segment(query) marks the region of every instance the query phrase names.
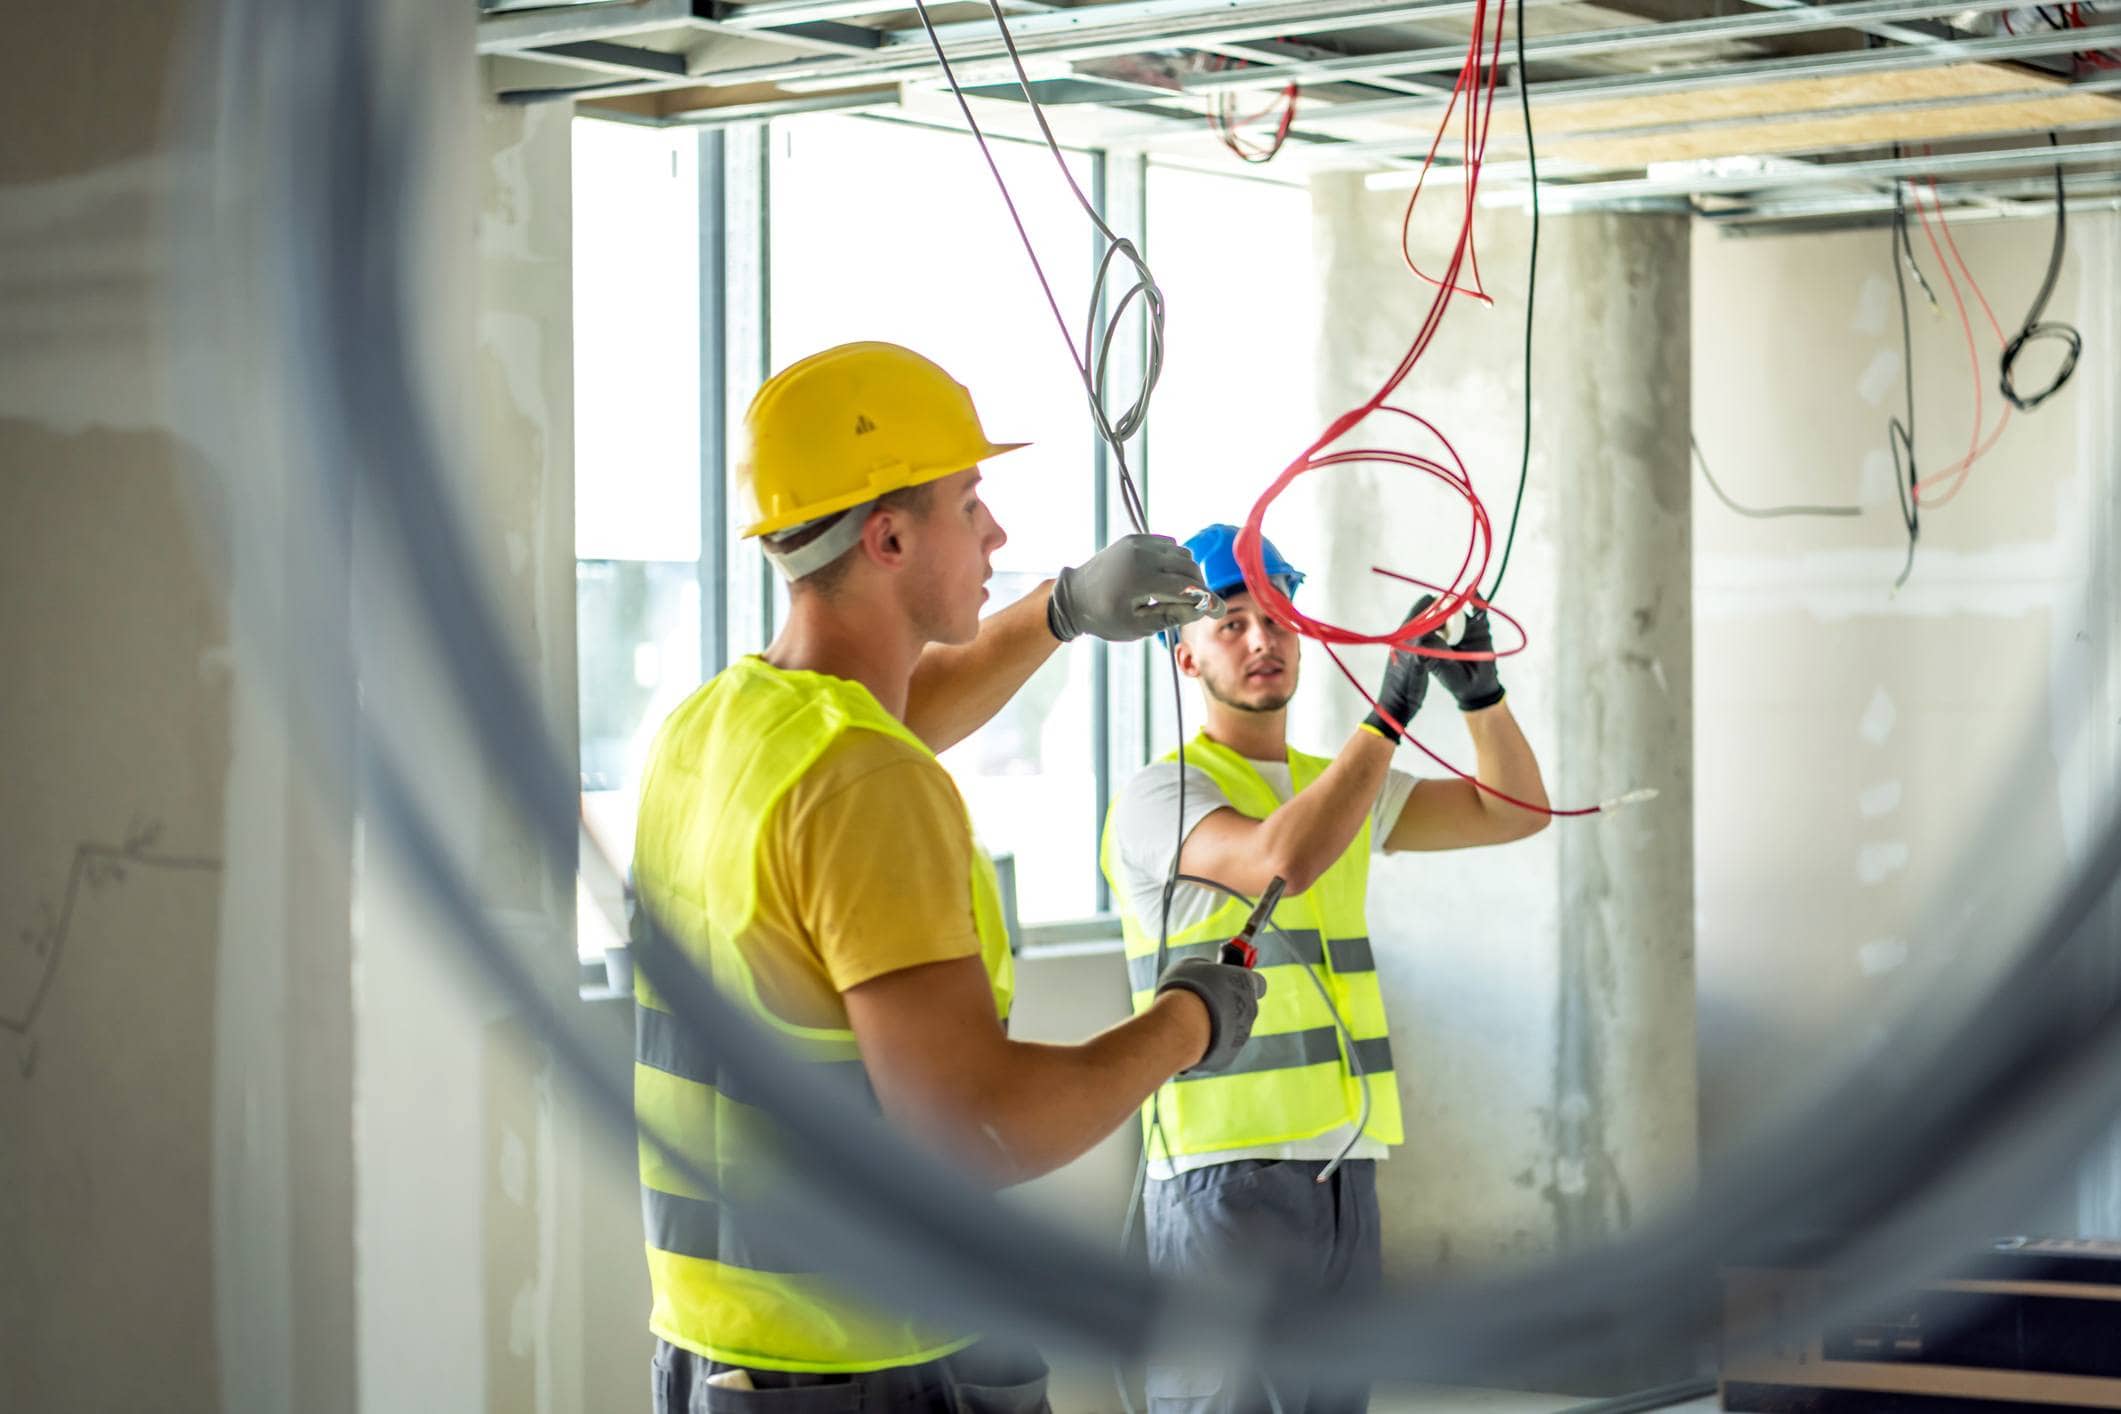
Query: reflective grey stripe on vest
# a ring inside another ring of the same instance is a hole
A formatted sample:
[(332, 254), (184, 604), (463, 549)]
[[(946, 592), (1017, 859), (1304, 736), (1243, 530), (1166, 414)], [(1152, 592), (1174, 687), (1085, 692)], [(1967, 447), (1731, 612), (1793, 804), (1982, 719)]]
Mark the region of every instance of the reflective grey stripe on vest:
[[(1281, 965), (1296, 961), (1308, 966), (1319, 966), (1326, 958), (1319, 931), (1306, 929), (1262, 930), (1255, 940), (1261, 966)], [(1332, 971), (1341, 974), (1375, 971), (1375, 961), (1368, 936), (1331, 940)], [(1157, 973), (1155, 952), (1128, 958), (1129, 983), (1136, 992), (1152, 989)], [(1164, 948), (1165, 963), (1192, 956), (1214, 957), (1221, 944), (1220, 940)]]
[[(635, 1061), (657, 1070), (713, 1088), (731, 1100), (763, 1108), (757, 1096), (749, 1096), (731, 1073), (718, 1070), (708, 1052), (674, 1015), (654, 1008), (636, 1004)], [(858, 1060), (842, 1062), (808, 1062), (827, 1085), (843, 1085), (870, 1107), (877, 1105), (865, 1066)]]
[(1331, 940), (1332, 970), (1342, 974), (1375, 971), (1375, 959), (1370, 940), (1367, 936)]
[(715, 1064), (675, 1015), (637, 1003), (635, 1008), (636, 1032), (634, 1059), (639, 1063), (675, 1076), (707, 1085), (715, 1084)]
[(771, 1235), (753, 1225), (748, 1229), (730, 1210), (716, 1202), (677, 1195), (642, 1185), (644, 1231), (650, 1245), (661, 1251), (764, 1273), (787, 1275), (800, 1274), (806, 1269), (787, 1254), (777, 1252)]
[[(1253, 1036), (1228, 1068), (1206, 1076), (1179, 1076), (1176, 1083), (1187, 1083), (1230, 1075), (1255, 1073), (1329, 1063), (1340, 1063), (1339, 1031), (1333, 1025), (1301, 1031)], [(1392, 1071), (1392, 1058), (1389, 1039), (1382, 1037), (1355, 1042), (1356, 1060), (1365, 1075), (1380, 1075)]]

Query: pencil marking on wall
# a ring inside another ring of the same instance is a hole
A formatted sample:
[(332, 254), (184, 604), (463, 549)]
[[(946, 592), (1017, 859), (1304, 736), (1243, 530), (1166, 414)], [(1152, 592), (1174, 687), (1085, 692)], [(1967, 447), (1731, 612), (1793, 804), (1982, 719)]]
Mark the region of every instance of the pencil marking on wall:
[(18, 931), (17, 942), (34, 960), (26, 972), (32, 978), (26, 998), (0, 998), (0, 1029), (22, 1037), (17, 1063), (25, 1079), (34, 1073), (38, 1051), (32, 1029), (59, 976), (76, 907), (84, 894), (99, 894), (123, 884), (134, 869), (216, 872), (223, 866), (218, 858), (158, 853), (154, 848), (164, 830), (160, 820), (135, 819), (118, 845), (84, 841), (77, 844), (62, 892), (39, 899), (29, 922)]

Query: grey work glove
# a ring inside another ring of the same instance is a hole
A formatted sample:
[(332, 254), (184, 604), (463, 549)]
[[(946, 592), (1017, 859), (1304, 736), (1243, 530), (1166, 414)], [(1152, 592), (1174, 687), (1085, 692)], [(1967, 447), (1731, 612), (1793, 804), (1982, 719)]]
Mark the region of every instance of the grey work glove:
[[(1494, 659), (1464, 660), (1438, 658), (1430, 660), (1430, 671), (1454, 697), (1462, 711), (1471, 712), (1495, 705), (1505, 696)], [(1492, 630), (1487, 611), (1483, 607), (1466, 611), (1464, 632), (1456, 644), (1448, 643), (1440, 633), (1433, 632), (1420, 639), (1422, 645), (1484, 653), (1493, 652)], [(1430, 594), (1417, 603), (1415, 613), (1420, 613), (1435, 601)]]
[(1084, 634), (1115, 642), (1131, 642), (1202, 617), (1202, 609), (1188, 594), (1205, 589), (1200, 569), (1189, 551), (1169, 537), (1132, 533), (1113, 542), (1082, 565), (1059, 571), (1048, 605), (1048, 624), (1056, 639), (1064, 643)]
[(1179, 959), (1167, 965), (1157, 983), (1156, 994), (1177, 988), (1198, 996), (1207, 1009), (1211, 1026), (1210, 1044), (1200, 1060), (1182, 1074), (1207, 1074), (1223, 1070), (1233, 1062), (1250, 1037), (1267, 984), (1265, 976), (1253, 970), (1197, 956)]
[[(1423, 703), (1432, 666), (1431, 659), (1404, 649), (1392, 649), (1384, 679), (1376, 694), (1377, 708), (1390, 715), (1403, 727), (1409, 725)], [(1402, 739), (1402, 732), (1394, 728), (1376, 708), (1366, 715), (1363, 725), (1397, 745)], [(1408, 620), (1416, 617), (1435, 599), (1426, 595), (1408, 615)]]

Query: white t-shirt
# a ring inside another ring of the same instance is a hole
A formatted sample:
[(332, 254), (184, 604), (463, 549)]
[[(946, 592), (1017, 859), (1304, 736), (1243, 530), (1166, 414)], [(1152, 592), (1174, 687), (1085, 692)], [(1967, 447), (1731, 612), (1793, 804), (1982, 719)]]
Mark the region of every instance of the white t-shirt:
[[(1206, 772), (1190, 765), (1182, 770), (1176, 761), (1158, 761), (1126, 782), (1114, 804), (1114, 865), (1127, 910), (1153, 928), (1159, 924), (1164, 887), (1181, 840), (1209, 815), (1233, 805)], [(1307, 1139), (1257, 1147), (1166, 1158), (1151, 1139), (1150, 1177), (1159, 1179), (1215, 1164), (1245, 1160), (1331, 1160), (1346, 1147), (1353, 1128), (1351, 1123)], [(1371, 850), (1380, 854), (1418, 779), (1395, 769), (1389, 773), (1371, 809)], [(1173, 890), (1169, 928), (1174, 934), (1204, 921), (1228, 900), (1211, 890), (1181, 883)], [(1292, 774), (1286, 759), (1248, 761), (1279, 801), (1286, 802), (1293, 792)], [(1381, 1142), (1364, 1137), (1348, 1152), (1351, 1159), (1384, 1159), (1389, 1151)], [(1183, 821), (1180, 825), (1180, 780), (1183, 784)]]

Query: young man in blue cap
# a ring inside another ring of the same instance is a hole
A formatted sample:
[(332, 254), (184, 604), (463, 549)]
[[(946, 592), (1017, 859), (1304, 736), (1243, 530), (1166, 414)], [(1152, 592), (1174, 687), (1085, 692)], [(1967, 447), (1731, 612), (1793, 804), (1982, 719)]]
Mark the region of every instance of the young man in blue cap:
[[(1158, 969), (1175, 957), (1210, 956), (1242, 927), (1255, 899), (1278, 877), (1286, 889), (1257, 945), (1270, 986), (1251, 1039), (1224, 1073), (1167, 1082), (1144, 1110), (1150, 1176), (1144, 1203), (1151, 1261), (1161, 1268), (1213, 1272), (1244, 1268), (1340, 1295), (1375, 1289), (1382, 1266), (1375, 1166), (1403, 1136), (1387, 1023), (1364, 916), (1370, 854), (1499, 844), (1537, 833), (1549, 817), (1501, 802), (1462, 779), (1418, 779), (1390, 768), (1400, 733), (1374, 710), (1331, 759), (1294, 751), (1287, 742), (1287, 709), (1298, 685), (1301, 640), (1253, 603), (1234, 557), (1235, 526), (1211, 525), (1185, 542), (1228, 613), (1186, 625), (1172, 648), (1180, 671), (1201, 683), (1205, 718), (1184, 752), (1151, 764), (1123, 787), (1107, 819), (1101, 862), (1121, 911), (1135, 1006), (1150, 1005)], [(1413, 720), (1433, 676), (1456, 699), (1474, 743), (1480, 781), (1531, 804), (1547, 803), (1537, 762), (1509, 710), (1493, 661), (1441, 660), (1393, 652), (1375, 700), (1402, 727)], [(1260, 1379), (1213, 1366), (1151, 1366), (1148, 1391), (1152, 1414), (1227, 1414), (1273, 1408)], [(1367, 1406), (1367, 1385), (1294, 1388), (1275, 1389), (1283, 1414), (1358, 1414)], [(1287, 594), (1304, 579), (1267, 541), (1264, 568)], [(1485, 612), (1471, 613), (1459, 647), (1480, 651), (1493, 645)], [(1175, 853), (1180, 873), (1221, 883), (1235, 895), (1187, 882), (1168, 888)]]

